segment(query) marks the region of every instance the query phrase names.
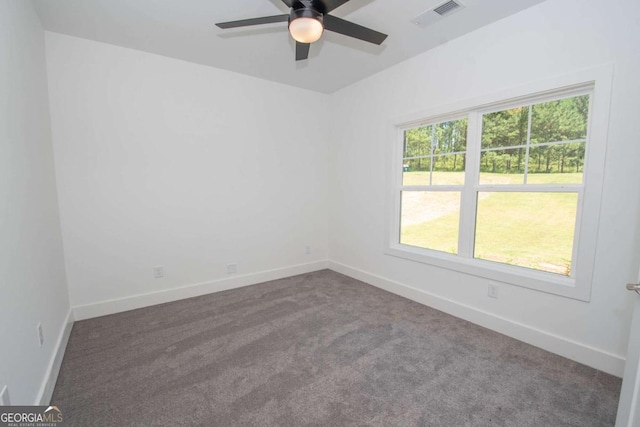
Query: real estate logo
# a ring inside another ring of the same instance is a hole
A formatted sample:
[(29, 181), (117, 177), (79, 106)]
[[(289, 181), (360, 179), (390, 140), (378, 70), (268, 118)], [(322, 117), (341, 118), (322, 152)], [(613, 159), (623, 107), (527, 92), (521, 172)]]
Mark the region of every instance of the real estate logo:
[(0, 406), (0, 427), (63, 427), (63, 415), (60, 409), (56, 406)]

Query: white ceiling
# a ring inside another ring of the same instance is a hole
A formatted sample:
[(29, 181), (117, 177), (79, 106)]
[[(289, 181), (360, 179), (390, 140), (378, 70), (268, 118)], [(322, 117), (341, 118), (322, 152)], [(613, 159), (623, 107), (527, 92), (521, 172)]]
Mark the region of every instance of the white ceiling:
[(288, 34), (286, 22), (261, 26), (223, 30), (213, 25), (218, 22), (288, 13), (288, 8), (279, 0), (33, 0), (46, 30), (167, 56), (237, 72), (320, 92), (330, 93), (450, 40), (536, 4), (545, 0), (460, 0), (467, 7), (426, 28), (421, 28), (410, 22), (416, 16), (445, 2), (447, 0), (352, 0), (332, 12), (332, 14), (390, 35), (381, 47), (326, 31), (321, 40), (312, 45), (308, 61), (294, 61), (294, 42)]

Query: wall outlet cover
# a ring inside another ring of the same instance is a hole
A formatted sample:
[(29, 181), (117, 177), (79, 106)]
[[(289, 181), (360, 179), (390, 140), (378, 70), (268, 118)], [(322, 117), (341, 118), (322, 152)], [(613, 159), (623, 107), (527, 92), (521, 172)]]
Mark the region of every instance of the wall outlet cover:
[(164, 270), (163, 266), (156, 266), (153, 268), (154, 278), (160, 278), (164, 277)]
[(489, 283), (488, 288), (488, 296), (491, 298), (495, 298), (496, 300), (499, 296), (499, 285), (498, 285), (494, 283)]
[(37, 331), (38, 337), (39, 346), (42, 347), (44, 342), (44, 338), (43, 331), (41, 323), (38, 323), (37, 327)]

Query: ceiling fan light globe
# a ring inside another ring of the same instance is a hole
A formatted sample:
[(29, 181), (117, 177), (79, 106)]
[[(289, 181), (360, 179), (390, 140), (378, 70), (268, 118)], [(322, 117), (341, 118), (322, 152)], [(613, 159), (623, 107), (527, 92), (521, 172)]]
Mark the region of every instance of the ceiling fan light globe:
[(300, 17), (292, 20), (289, 24), (289, 31), (293, 39), (301, 43), (312, 43), (318, 40), (322, 35), (324, 28), (322, 23), (317, 18), (304, 17)]

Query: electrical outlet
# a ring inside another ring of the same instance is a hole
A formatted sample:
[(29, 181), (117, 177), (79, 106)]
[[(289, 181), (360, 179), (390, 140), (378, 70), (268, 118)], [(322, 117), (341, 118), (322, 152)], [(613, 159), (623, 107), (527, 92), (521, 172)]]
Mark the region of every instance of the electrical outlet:
[(163, 278), (164, 276), (164, 270), (163, 266), (155, 266), (153, 269), (154, 278), (158, 279), (159, 278)]
[(7, 386), (4, 386), (0, 392), (0, 406), (9, 406), (11, 405), (8, 388)]
[(305, 246), (305, 254), (307, 255), (311, 254), (311, 246)]
[(498, 299), (499, 295), (499, 287), (497, 284), (493, 283), (489, 283), (488, 286), (488, 295), (491, 299), (492, 298)]
[(227, 267), (227, 274), (233, 274), (237, 273), (237, 264), (228, 264)]
[(37, 330), (39, 346), (42, 347), (44, 342), (43, 330), (40, 322), (37, 326)]

